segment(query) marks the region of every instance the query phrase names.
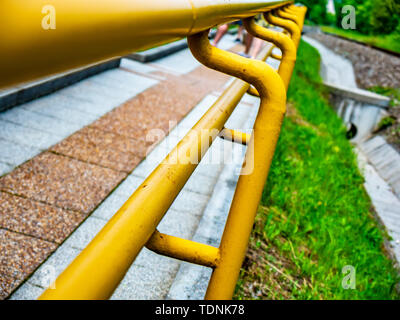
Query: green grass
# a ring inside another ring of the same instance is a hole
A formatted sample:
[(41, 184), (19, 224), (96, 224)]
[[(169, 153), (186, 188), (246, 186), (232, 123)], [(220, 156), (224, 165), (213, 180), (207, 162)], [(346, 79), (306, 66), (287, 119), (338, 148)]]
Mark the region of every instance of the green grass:
[(391, 107), (396, 106), (400, 104), (400, 88), (395, 88), (378, 86), (374, 86), (367, 89), (378, 94), (384, 95), (391, 98)]
[[(398, 274), (391, 261), (384, 252), (383, 245), (385, 233), (374, 218), (369, 198), (363, 187), (363, 179), (359, 172), (351, 145), (345, 137), (345, 130), (340, 120), (330, 106), (320, 85), (319, 68), (319, 53), (303, 41), (299, 47), (298, 58), (288, 94), (290, 108), (285, 119), (250, 241), (249, 250), (237, 285), (235, 299), (399, 299), (395, 286), (399, 280)], [(346, 289), (342, 288), (342, 268), (347, 265), (354, 266), (356, 271), (356, 289)]]
[(400, 53), (400, 40), (391, 34), (387, 35), (366, 35), (350, 30), (346, 30), (335, 27), (327, 26), (321, 26), (321, 30), (325, 32), (331, 33), (354, 40), (374, 46), (380, 48), (390, 50), (395, 52)]

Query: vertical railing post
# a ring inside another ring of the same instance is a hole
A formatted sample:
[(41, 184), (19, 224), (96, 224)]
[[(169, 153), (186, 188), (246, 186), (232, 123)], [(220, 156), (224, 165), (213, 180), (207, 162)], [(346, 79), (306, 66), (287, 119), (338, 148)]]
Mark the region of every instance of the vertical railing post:
[(248, 18), (243, 20), (244, 25), (247, 31), (254, 36), (273, 43), (275, 45), (282, 51), (282, 55), (281, 62), (278, 69), (278, 72), (282, 79), (285, 85), (286, 91), (288, 88), (296, 60), (296, 47), (293, 41), (286, 35), (281, 32), (274, 31), (256, 24), (253, 18)]
[[(242, 170), (242, 174), (239, 179), (226, 224), (220, 244), (220, 262), (214, 270), (210, 280), (205, 299), (231, 299), (246, 251), (255, 216), (272, 159), (286, 108), (286, 92), (284, 82), (275, 70), (262, 61), (245, 58), (235, 54), (211, 46), (207, 36), (209, 32), (203, 32), (188, 37), (189, 46), (193, 54), (200, 62), (209, 67), (240, 78), (254, 85), (260, 96), (260, 108), (254, 126), (254, 130), (249, 142)], [(250, 172), (244, 172), (249, 165), (253, 168)]]
[(291, 20), (281, 18), (277, 16), (273, 15), (273, 11), (271, 11), (264, 14), (265, 19), (271, 24), (277, 26), (281, 27), (288, 31), (291, 36), (291, 38), (295, 44), (297, 49), (298, 48), (300, 40), (301, 35), (301, 31), (296, 23)]

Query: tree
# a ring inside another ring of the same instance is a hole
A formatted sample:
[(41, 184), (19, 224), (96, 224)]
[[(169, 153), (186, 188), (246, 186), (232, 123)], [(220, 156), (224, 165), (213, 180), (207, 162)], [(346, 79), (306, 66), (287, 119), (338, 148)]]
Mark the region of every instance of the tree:
[(399, 23), (400, 17), (400, 1), (395, 2), (395, 0), (372, 0), (374, 8), (371, 13), (370, 21), (372, 29), (374, 33), (379, 33), (388, 34), (393, 32), (396, 28)]
[(350, 5), (354, 6), (356, 13), (356, 30), (361, 33), (368, 34), (388, 34), (394, 32), (399, 24), (400, 18), (400, 0), (335, 0), (335, 7), (337, 14), (336, 25), (341, 28), (341, 8), (345, 5)]
[(302, 0), (301, 3), (307, 6), (308, 9), (306, 19), (315, 24), (326, 24), (330, 22), (329, 19), (326, 8), (328, 0)]

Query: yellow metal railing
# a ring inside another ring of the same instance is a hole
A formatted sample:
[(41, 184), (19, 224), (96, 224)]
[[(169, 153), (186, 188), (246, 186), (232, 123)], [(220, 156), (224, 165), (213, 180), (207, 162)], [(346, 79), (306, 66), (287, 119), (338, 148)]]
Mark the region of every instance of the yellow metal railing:
[(261, 0), (128, 0), (54, 0), (50, 1), (38, 0), (0, 0), (0, 88), (80, 67), (107, 59), (128, 54), (134, 51), (145, 49), (203, 31), (222, 23), (253, 16), (258, 13), (267, 11), (291, 1)]
[[(60, 4), (61, 16), (66, 19), (59, 21), (60, 34), (50, 37), (59, 48), (53, 48), (44, 54), (45, 58), (33, 57), (27, 62), (16, 55), (25, 73), (13, 74), (9, 66), (4, 69), (9, 78), (5, 80), (1, 78), (0, 84), (10, 84), (44, 75), (43, 68), (47, 73), (56, 72), (152, 45), (178, 37), (187, 36), (191, 52), (203, 65), (228, 74), (237, 77), (189, 132), (142, 184), (90, 243), (56, 280), (56, 289), (47, 289), (39, 299), (106, 299), (110, 297), (141, 250), (144, 246), (160, 254), (213, 268), (213, 272), (206, 295), (206, 299), (231, 299), (245, 254), (256, 211), (269, 170), (286, 108), (286, 92), (294, 66), (299, 39), (306, 8), (287, 1), (201, 0), (97, 1), (94, 9), (82, 0), (54, 1), (55, 5)], [(247, 145), (246, 155), (219, 248), (160, 233), (155, 229), (213, 141), (218, 136)], [(207, 36), (210, 27), (241, 18), (248, 32), (277, 46), (282, 52), (279, 69), (275, 70), (263, 61), (272, 54), (273, 45), (269, 43), (256, 59), (249, 59), (211, 46)], [(260, 97), (260, 107), (251, 135), (223, 127), (243, 95), (247, 92)], [(266, 20), (284, 28), (286, 32), (273, 31), (255, 24), (252, 17), (258, 13), (265, 13)], [(39, 32), (32, 37), (39, 43), (28, 42), (34, 47), (33, 54), (51, 42), (44, 33)], [(89, 28), (81, 36), (89, 42), (73, 41), (71, 31), (80, 23)], [(17, 40), (29, 40), (20, 33), (32, 24), (26, 20), (25, 25), (15, 30)], [(27, 44), (15, 43), (8, 37), (9, 50), (16, 52)], [(0, 48), (0, 66), (6, 65), (3, 58), (14, 59)], [(47, 62), (51, 65), (45, 67), (44, 61), (50, 54), (62, 55)], [(89, 16), (69, 16), (79, 8)], [(28, 14), (34, 2), (29, 0), (23, 0), (23, 4), (29, 3), (26, 8)], [(10, 0), (0, 4), (8, 3), (11, 9), (20, 1)], [(33, 59), (37, 64), (31, 65)]]

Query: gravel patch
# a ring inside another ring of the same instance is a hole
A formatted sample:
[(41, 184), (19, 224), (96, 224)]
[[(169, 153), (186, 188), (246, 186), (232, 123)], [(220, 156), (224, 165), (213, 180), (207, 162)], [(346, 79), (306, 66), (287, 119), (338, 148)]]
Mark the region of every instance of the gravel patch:
[(356, 43), (325, 34), (308, 34), (309, 37), (316, 39), (336, 53), (341, 55), (350, 60), (353, 64), (356, 76), (357, 83), (359, 87), (366, 89), (373, 86), (378, 86), (398, 88), (400, 87), (400, 58), (378, 50)]

